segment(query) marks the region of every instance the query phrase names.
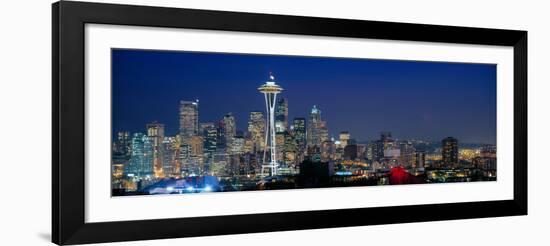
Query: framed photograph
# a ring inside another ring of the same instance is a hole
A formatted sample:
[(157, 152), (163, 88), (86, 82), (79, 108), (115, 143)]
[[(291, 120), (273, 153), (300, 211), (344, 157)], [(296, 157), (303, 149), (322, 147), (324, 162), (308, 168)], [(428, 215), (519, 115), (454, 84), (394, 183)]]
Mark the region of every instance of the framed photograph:
[(57, 244), (76, 244), (383, 224), (521, 215), (527, 215), (527, 32), (523, 31), (214, 11), (62, 1), (53, 5), (53, 82), (52, 239)]

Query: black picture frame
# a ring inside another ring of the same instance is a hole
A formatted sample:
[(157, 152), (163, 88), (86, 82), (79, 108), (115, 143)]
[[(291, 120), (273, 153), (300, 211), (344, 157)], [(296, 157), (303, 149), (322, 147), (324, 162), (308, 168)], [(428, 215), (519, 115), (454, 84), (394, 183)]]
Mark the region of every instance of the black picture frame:
[[(370, 225), (523, 215), (527, 215), (527, 31), (506, 30), (370, 21), (260, 14), (109, 4), (62, 1), (53, 4), (52, 9), (52, 94), (52, 241), (60, 245), (215, 235)], [(114, 24), (119, 25), (199, 29), (340, 37), (469, 44), (493, 45), (513, 47), (514, 65), (514, 199), (508, 200), (365, 208), (202, 217), (94, 223), (85, 223), (85, 180), (85, 155), (84, 44), (86, 23)]]

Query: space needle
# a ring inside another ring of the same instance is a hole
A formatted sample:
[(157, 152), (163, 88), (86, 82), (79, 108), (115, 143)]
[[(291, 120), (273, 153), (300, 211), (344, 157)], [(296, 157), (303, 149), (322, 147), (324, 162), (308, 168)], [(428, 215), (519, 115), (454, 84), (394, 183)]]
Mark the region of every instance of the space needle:
[[(275, 107), (277, 94), (281, 93), (283, 90), (283, 88), (275, 84), (275, 78), (270, 71), (269, 81), (259, 87), (258, 90), (265, 95), (267, 117), (266, 124), (265, 145), (263, 162), (261, 170), (261, 174), (263, 177), (268, 176), (277, 176), (278, 166), (276, 154), (275, 121)], [(270, 158), (266, 160), (266, 154), (269, 149), (270, 154)]]

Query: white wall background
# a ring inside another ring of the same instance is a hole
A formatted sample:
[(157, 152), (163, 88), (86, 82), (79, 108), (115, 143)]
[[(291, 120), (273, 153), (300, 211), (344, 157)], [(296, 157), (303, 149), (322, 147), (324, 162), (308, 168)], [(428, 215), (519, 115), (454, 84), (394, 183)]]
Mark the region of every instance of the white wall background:
[[(529, 30), (529, 216), (390, 225), (222, 236), (119, 243), (112, 245), (260, 245), (295, 245), (299, 244), (318, 245), (334, 245), (353, 244), (364, 245), (397, 244), (418, 245), (476, 245), (523, 244), (527, 242), (534, 244), (546, 244), (550, 215), (550, 194), (546, 191), (550, 184), (550, 165), (547, 159), (550, 118), (548, 113), (550, 81), (546, 59), (550, 54), (550, 32), (547, 25), (549, 5), (542, 1), (464, 0), (456, 1), (422, 0), (388, 0), (375, 2), (346, 0), (330, 1), (308, 0), (285, 0), (269, 1), (247, 0), (179, 0), (147, 1), (143, 0), (107, 1), (112, 2), (152, 4), (193, 8), (361, 19)], [(0, 154), (0, 245), (48, 245), (50, 240), (50, 219), (51, 95), (51, 0), (4, 1), (0, 8)]]

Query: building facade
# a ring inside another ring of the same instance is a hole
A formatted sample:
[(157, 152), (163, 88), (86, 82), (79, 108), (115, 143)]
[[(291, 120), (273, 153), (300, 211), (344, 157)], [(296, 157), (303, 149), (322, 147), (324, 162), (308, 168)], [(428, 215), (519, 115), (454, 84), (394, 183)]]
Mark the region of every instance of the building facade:
[(275, 127), (276, 133), (280, 133), (284, 132), (288, 130), (288, 100), (285, 98), (280, 98), (277, 102), (277, 104), (275, 110)]
[(146, 135), (142, 133), (135, 133), (132, 137), (132, 141), (131, 146), (132, 150), (129, 165), (125, 169), (125, 174), (128, 176), (132, 176), (138, 178), (142, 178), (153, 175), (153, 147), (151, 138)]
[(199, 105), (198, 100), (194, 101), (180, 101), (179, 110), (179, 131), (180, 135), (184, 138), (184, 142), (189, 136), (195, 136), (199, 134)]
[(452, 167), (457, 166), (459, 162), (458, 153), (458, 140), (452, 137), (448, 137), (442, 140), (442, 163), (444, 167)]
[(264, 150), (265, 146), (265, 132), (266, 122), (263, 113), (259, 111), (251, 111), (250, 114), (250, 118), (248, 122), (248, 130), (252, 143), (252, 152), (259, 152)]

